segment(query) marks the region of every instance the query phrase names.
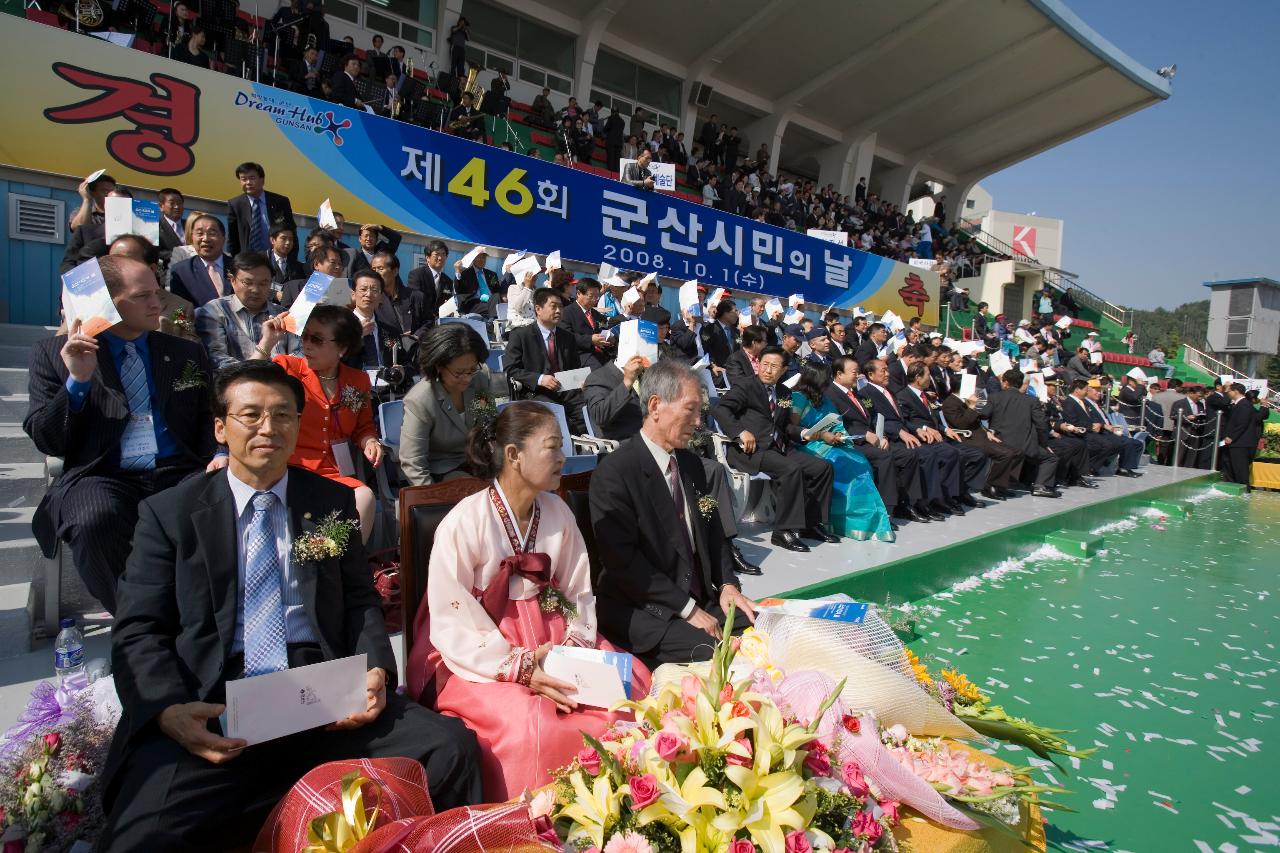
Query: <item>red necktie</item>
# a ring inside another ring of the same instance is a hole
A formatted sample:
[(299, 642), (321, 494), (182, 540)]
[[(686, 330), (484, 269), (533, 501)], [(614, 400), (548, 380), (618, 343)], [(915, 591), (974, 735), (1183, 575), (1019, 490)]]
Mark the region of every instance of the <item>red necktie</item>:
[(555, 345), (555, 335), (554, 330), (547, 336), (547, 350), (548, 362), (552, 373), (559, 372), (559, 368)]
[(596, 325), (592, 316), (592, 313), (590, 309), (584, 309), (584, 315), (589, 326), (592, 330), (594, 332), (596, 328)]
[(848, 391), (847, 394), (850, 400), (857, 408), (864, 418), (867, 418), (865, 410), (856, 396), (852, 391)]

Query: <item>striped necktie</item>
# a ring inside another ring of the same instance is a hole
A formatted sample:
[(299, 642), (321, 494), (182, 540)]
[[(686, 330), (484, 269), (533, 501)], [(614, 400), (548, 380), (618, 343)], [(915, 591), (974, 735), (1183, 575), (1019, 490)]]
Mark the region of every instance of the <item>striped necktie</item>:
[[(126, 445), (129, 434), (136, 430), (153, 430), (151, 415), (152, 410), (145, 368), (134, 342), (127, 342), (125, 346), (124, 356), (121, 367), (121, 379), (130, 413), (130, 417), (122, 441), (122, 447)], [(147, 470), (155, 468), (155, 453), (148, 453), (136, 456), (122, 457), (121, 468), (125, 470)]]
[(270, 246), (263, 225), (262, 208), (263, 200), (250, 197), (252, 216), (250, 227), (250, 236), (249, 241), (251, 249), (255, 251), (264, 251)]
[(254, 513), (250, 522), (246, 558), (245, 591), (243, 630), (245, 676), (249, 677), (288, 669), (281, 565), (271, 514), (277, 511), (278, 501), (273, 492), (256, 492), (252, 499)]

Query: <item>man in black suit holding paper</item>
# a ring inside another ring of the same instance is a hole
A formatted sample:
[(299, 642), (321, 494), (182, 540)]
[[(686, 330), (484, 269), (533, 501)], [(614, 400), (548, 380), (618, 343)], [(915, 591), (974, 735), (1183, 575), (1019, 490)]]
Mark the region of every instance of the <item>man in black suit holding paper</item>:
[(953, 513), (962, 513), (958, 505), (976, 508), (980, 503), (969, 493), (983, 488), (992, 463), (982, 451), (973, 446), (961, 443), (959, 435), (938, 418), (934, 411), (934, 401), (926, 395), (925, 389), (930, 381), (928, 366), (921, 361), (915, 361), (907, 370), (907, 386), (896, 398), (906, 424), (925, 444), (940, 444), (944, 449), (955, 453), (959, 460), (960, 480), (959, 493), (952, 495), (948, 505)]
[(428, 313), (432, 316), (432, 325), (438, 320), (438, 308), (454, 294), (454, 281), (443, 271), (449, 252), (447, 245), (442, 241), (437, 240), (427, 244), (425, 263), (410, 272), (407, 281), (407, 286), (424, 294)]
[(709, 493), (701, 460), (685, 447), (701, 419), (702, 385), (692, 371), (674, 359), (664, 359), (647, 369), (640, 380), (639, 395), (645, 416), (640, 435), (601, 459), (590, 481), (590, 506), (601, 566), (593, 584), (601, 630), (611, 641), (636, 653), (650, 668), (665, 662), (684, 663), (709, 659), (722, 630), (728, 606), (735, 607), (734, 633), (744, 630), (754, 619), (754, 605), (741, 593), (733, 573), (732, 561), (717, 512), (703, 512), (699, 504)]
[(609, 351), (613, 345), (603, 334), (607, 319), (595, 309), (601, 290), (599, 282), (593, 279), (580, 279), (575, 287), (577, 300), (562, 308), (559, 326), (570, 333), (574, 338), (580, 363), (584, 366), (596, 369), (610, 361)]
[[(113, 630), (113, 661), (123, 711), (101, 777), (106, 822), (98, 851), (227, 849), (251, 840), (272, 806), (304, 772), (328, 760), (405, 755), (424, 763), (433, 803), (440, 810), (480, 801), (477, 741), (460, 721), (433, 713), (395, 693), (397, 668), (360, 541), (353, 534), (326, 554), (300, 559), (298, 538), (320, 532), (320, 522), (332, 512), (354, 521), (356, 514), (351, 489), (287, 463), (297, 439), (304, 392), (299, 381), (269, 361), (247, 361), (218, 373), (213, 389), (216, 438), (229, 449), (229, 464), (149, 499), (141, 506), (133, 553), (120, 583), (120, 607)], [(360, 654), (367, 656), (365, 709), (328, 726), (253, 745), (224, 736), (222, 725), (227, 682)]]
[(909, 449), (876, 434), (873, 411), (858, 395), (857, 382), (860, 367), (851, 356), (838, 356), (833, 363), (833, 381), (825, 390), (825, 395), (841, 414), (845, 429), (858, 451), (864, 455), (873, 467), (877, 488), (885, 505), (897, 518), (927, 523), (931, 520), (927, 514), (916, 509), (923, 496), (920, 461)]
[(521, 398), (541, 399), (563, 405), (572, 434), (585, 435), (585, 422), (582, 416), (583, 396), (580, 390), (563, 390), (555, 374), (581, 368), (574, 336), (558, 326), (561, 314), (561, 296), (552, 288), (542, 288), (535, 291), (534, 300), (536, 322), (515, 329), (510, 332), (503, 360), (504, 369), (509, 379), (519, 383), (522, 388)]
[(803, 440), (801, 427), (792, 423), (789, 388), (777, 385), (784, 368), (784, 354), (779, 347), (766, 347), (760, 355), (758, 376), (733, 385), (717, 402), (712, 414), (723, 431), (736, 442), (727, 451), (727, 460), (734, 469), (753, 475), (762, 471), (771, 477), (777, 509), (771, 543), (787, 550), (806, 553), (809, 549), (800, 538), (832, 543), (841, 540), (826, 529), (833, 487), (833, 470), (830, 462), (802, 452), (792, 445)]

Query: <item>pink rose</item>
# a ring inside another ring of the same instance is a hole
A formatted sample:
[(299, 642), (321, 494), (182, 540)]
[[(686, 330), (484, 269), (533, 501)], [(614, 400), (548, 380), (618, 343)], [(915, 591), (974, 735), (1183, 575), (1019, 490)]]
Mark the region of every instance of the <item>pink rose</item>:
[(900, 802), (891, 800), (884, 800), (880, 805), (886, 819), (892, 824), (896, 824), (900, 822)]
[(43, 739), (48, 751), (52, 754), (57, 751), (60, 746), (62, 739), (60, 733), (55, 731), (45, 735)]
[(751, 742), (745, 737), (740, 737), (735, 740), (735, 744), (742, 750), (746, 752), (744, 756), (734, 751), (728, 751), (726, 754), (726, 762), (731, 765), (749, 767), (753, 765), (753, 748)]
[(645, 774), (631, 777), (628, 783), (630, 789), (633, 809), (641, 809), (657, 801), (659, 794), (656, 779), (652, 774)]
[(653, 746), (660, 759), (666, 762), (672, 762), (685, 751), (686, 745), (685, 739), (676, 733), (668, 730), (663, 730), (656, 735), (653, 742)]
[(804, 761), (804, 765), (813, 776), (827, 777), (831, 775), (831, 764), (826, 747), (817, 741), (812, 741), (804, 747), (808, 752)]
[(850, 761), (842, 767), (842, 777), (845, 784), (850, 790), (851, 794), (856, 797), (864, 797), (870, 794), (869, 786), (860, 767), (856, 762)]
[(867, 809), (858, 812), (853, 821), (851, 829), (855, 836), (864, 836), (868, 842), (873, 844), (879, 839), (883, 832), (882, 827)]
[(584, 748), (577, 752), (576, 757), (580, 765), (584, 771), (593, 776), (599, 773), (601, 768), (601, 763), (600, 756), (594, 748)]
[(736, 839), (730, 843), (727, 853), (756, 853), (756, 847), (750, 840), (744, 839)]
[(795, 830), (785, 835), (785, 847), (786, 853), (812, 853), (812, 848), (803, 830)]

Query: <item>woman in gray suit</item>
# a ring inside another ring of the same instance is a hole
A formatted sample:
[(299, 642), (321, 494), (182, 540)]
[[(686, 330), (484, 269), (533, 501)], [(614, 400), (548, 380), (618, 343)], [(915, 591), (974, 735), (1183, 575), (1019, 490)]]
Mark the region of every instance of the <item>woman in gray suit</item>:
[(402, 469), (411, 485), (422, 485), (470, 475), (464, 468), (468, 433), (478, 418), (491, 417), (495, 414), (493, 401), (488, 392), (488, 375), (484, 368), (488, 353), (487, 342), (465, 323), (446, 323), (431, 328), (420, 342), (418, 357), (423, 380), (415, 385), (404, 399), (405, 409), (401, 435), (400, 458)]

